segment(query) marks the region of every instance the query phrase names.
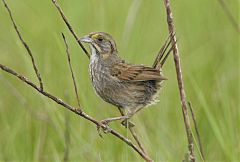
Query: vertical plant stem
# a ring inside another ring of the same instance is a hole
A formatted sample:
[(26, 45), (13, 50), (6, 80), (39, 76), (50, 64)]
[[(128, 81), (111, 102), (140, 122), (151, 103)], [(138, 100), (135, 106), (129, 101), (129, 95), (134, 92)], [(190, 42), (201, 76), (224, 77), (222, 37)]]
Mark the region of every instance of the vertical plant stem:
[(165, 8), (166, 8), (167, 20), (168, 25), (169, 33), (172, 34), (172, 42), (174, 59), (177, 77), (178, 85), (179, 89), (183, 115), (184, 121), (187, 137), (188, 142), (189, 158), (190, 161), (193, 162), (195, 161), (194, 148), (192, 133), (190, 127), (190, 122), (188, 113), (187, 109), (186, 94), (185, 94), (183, 78), (182, 73), (180, 61), (180, 58), (177, 43), (175, 43), (176, 41), (176, 35), (173, 36), (173, 32), (174, 34), (175, 32), (173, 21), (173, 15), (170, 6), (170, 0), (164, 0)]

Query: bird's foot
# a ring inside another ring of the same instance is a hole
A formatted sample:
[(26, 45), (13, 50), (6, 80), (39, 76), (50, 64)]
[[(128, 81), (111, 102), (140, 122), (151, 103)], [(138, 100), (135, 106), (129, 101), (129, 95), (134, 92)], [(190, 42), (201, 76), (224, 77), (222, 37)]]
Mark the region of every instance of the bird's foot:
[(110, 132), (111, 130), (111, 129), (108, 124), (110, 122), (108, 122), (104, 120), (102, 122), (101, 120), (97, 126), (97, 130), (100, 137), (104, 137), (102, 136), (102, 132), (105, 133), (105, 134)]
[(124, 119), (121, 123), (124, 127), (129, 128), (131, 128), (135, 126), (135, 124), (127, 119)]
[(109, 123), (113, 121), (122, 120), (130, 119), (129, 118), (129, 116), (119, 116), (121, 117), (108, 118), (100, 121), (97, 127), (97, 129), (99, 133), (99, 134), (102, 138), (101, 131), (101, 130), (105, 133), (109, 133), (111, 130), (109, 126)]

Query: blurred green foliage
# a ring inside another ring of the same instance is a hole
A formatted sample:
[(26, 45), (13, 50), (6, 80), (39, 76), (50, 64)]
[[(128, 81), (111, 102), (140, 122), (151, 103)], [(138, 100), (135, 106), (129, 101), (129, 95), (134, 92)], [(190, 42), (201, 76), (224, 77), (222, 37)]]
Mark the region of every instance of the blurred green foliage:
[[(239, 33), (235, 31), (230, 22), (217, 0), (183, 1), (176, 1), (172, 0), (171, 4), (176, 28), (187, 97), (193, 104), (207, 161), (240, 161), (240, 140), (239, 69)], [(15, 78), (0, 70), (0, 161), (62, 161), (64, 156), (66, 119), (68, 120), (70, 137), (69, 152), (69, 161), (141, 161), (141, 157), (125, 144), (111, 135), (105, 135), (102, 140), (97, 133), (95, 126), (86, 121), (39, 94)], [(39, 1), (25, 0), (19, 1), (7, 0), (22, 34), (32, 50), (43, 79), (45, 89), (75, 106), (76, 102), (71, 77), (67, 63), (64, 44), (61, 36), (61, 32), (65, 33), (70, 46), (72, 61), (80, 93), (80, 98), (84, 111), (99, 120), (118, 115), (117, 109), (101, 100), (94, 92), (88, 76), (88, 60), (71, 35), (50, 0)], [(158, 0), (147, 1), (139, 0), (128, 1), (124, 0), (67, 0), (59, 2), (76, 32), (81, 36), (93, 31), (104, 31), (112, 34), (117, 43), (120, 55), (130, 62), (151, 65), (158, 51), (168, 34), (167, 30), (165, 9), (162, 1)], [(143, 110), (133, 118), (138, 134), (152, 157), (156, 161), (181, 161), (187, 151), (186, 138), (178, 92), (174, 63), (171, 55), (164, 68), (164, 73), (169, 79), (164, 83), (158, 104)], [(30, 60), (24, 48), (17, 37), (4, 6), (0, 2), (0, 63), (15, 69), (37, 83)], [(229, 0), (227, 4), (236, 19), (239, 20), (239, 3), (233, 0)], [(113, 123), (112, 127), (118, 130), (126, 136), (131, 136), (119, 123)], [(195, 147), (197, 158), (201, 161), (196, 147)]]

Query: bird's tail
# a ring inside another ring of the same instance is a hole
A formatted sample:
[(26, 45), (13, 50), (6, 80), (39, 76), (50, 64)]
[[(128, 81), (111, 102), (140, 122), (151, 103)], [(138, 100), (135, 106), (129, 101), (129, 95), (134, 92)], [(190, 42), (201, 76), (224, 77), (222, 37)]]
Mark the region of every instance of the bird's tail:
[[(173, 47), (176, 43), (177, 42), (173, 40), (175, 39), (173, 39), (175, 35), (175, 33), (170, 33), (166, 40), (164, 44), (161, 48), (152, 66), (154, 68), (160, 70), (158, 69), (162, 68), (167, 58), (173, 49)], [(169, 47), (171, 43), (172, 42), (173, 42), (172, 45), (168, 51), (167, 50)]]

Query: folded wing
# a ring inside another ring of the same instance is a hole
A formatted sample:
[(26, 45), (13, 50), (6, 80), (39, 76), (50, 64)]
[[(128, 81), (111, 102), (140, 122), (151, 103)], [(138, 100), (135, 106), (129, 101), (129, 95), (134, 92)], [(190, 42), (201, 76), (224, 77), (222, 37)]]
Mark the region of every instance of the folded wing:
[(135, 65), (124, 63), (118, 63), (112, 66), (111, 75), (116, 78), (123, 81), (133, 81), (131, 82), (138, 81), (144, 81), (155, 80), (160, 81), (168, 79), (166, 78), (160, 74), (160, 71), (151, 67), (149, 67), (142, 65)]

